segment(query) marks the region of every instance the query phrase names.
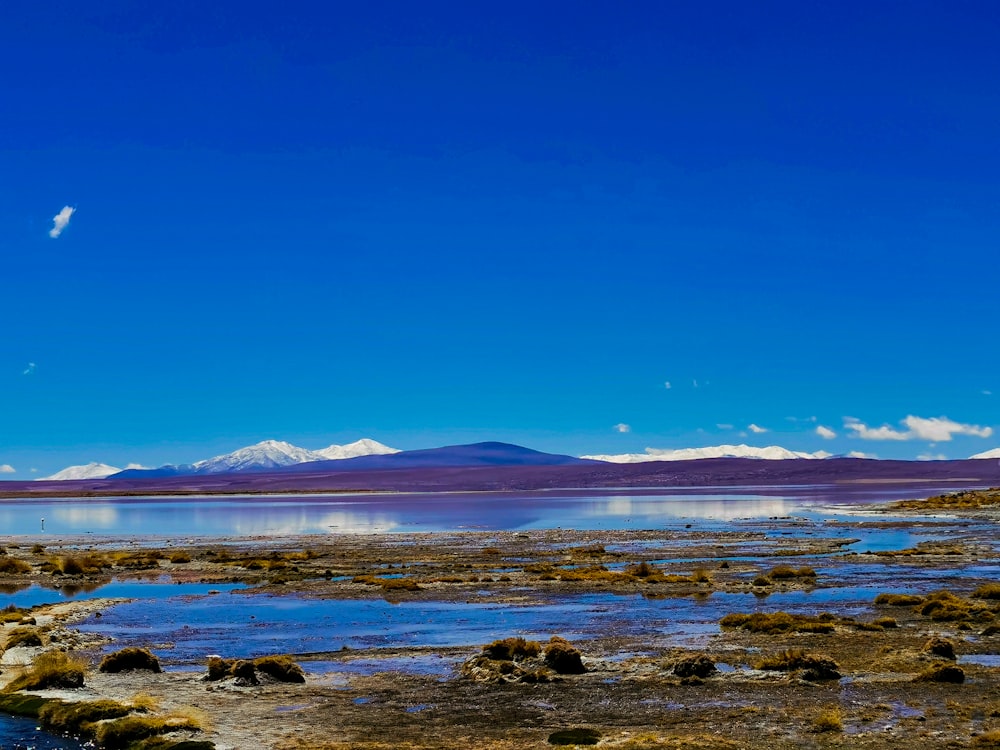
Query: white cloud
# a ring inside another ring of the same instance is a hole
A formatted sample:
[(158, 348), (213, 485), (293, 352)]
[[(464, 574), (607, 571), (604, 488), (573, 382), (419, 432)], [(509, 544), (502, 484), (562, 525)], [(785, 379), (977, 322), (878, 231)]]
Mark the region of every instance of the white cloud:
[(32, 362), (29, 362), (26, 367), (23, 371), (23, 375), (31, 375), (36, 369), (36, 363)]
[(816, 434), (820, 436), (825, 439), (833, 439), (837, 437), (837, 433), (833, 430), (823, 425), (818, 425), (815, 430)]
[(125, 470), (143, 470), (151, 468), (138, 463), (130, 463), (125, 466)]
[(698, 382), (696, 379), (693, 379), (692, 382), (694, 388), (698, 388), (699, 387)]
[(926, 461), (947, 460), (947, 457), (943, 454), (938, 454), (924, 453), (917, 456), (917, 460), (922, 461)]
[(734, 429), (734, 425), (726, 423), (719, 423), (715, 426), (721, 430), (730, 430)]
[(965, 435), (986, 438), (993, 434), (993, 430), (990, 426), (983, 427), (978, 425), (959, 423), (942, 416), (937, 418), (925, 418), (909, 415), (900, 422), (908, 429), (901, 430), (885, 425), (876, 428), (872, 428), (852, 417), (846, 417), (844, 421), (845, 428), (853, 432), (855, 437), (867, 440), (887, 440), (894, 441), (925, 440), (931, 442), (946, 442), (951, 440), (954, 435)]
[(992, 391), (988, 389), (985, 389), (981, 391), (982, 395), (990, 396), (993, 395)]
[(613, 429), (620, 433), (627, 433), (631, 431), (630, 425), (623, 423), (618, 424), (614, 425)]
[(0, 473), (5, 474), (15, 473), (16, 471), (11, 465), (7, 464), (0, 464)]
[(761, 427), (755, 424), (751, 423), (747, 428), (747, 429), (756, 434), (760, 434), (765, 433), (769, 431), (767, 428)]
[(670, 381), (665, 381), (664, 385), (667, 390), (671, 389), (672, 387), (672, 385)]
[(38, 469), (34, 467), (33, 467), (29, 469), (30, 473), (38, 473)]
[(876, 459), (878, 458), (876, 454), (868, 453), (860, 451), (851, 451), (846, 455), (851, 458), (868, 459)]
[(49, 236), (54, 239), (59, 237), (63, 231), (68, 225), (72, 216), (77, 209), (68, 205), (63, 207), (57, 215), (53, 217), (53, 227), (49, 232)]

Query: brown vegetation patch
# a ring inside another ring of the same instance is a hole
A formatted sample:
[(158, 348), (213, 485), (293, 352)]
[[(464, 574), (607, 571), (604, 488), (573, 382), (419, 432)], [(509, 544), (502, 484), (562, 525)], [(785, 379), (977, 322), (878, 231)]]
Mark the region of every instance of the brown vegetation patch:
[(144, 670), (159, 673), (161, 669), (158, 658), (146, 649), (134, 647), (127, 647), (104, 657), (99, 665), (99, 671), (105, 673), (117, 673), (125, 671)]
[(773, 613), (732, 613), (725, 616), (720, 620), (720, 626), (724, 629), (740, 629), (748, 632), (773, 634), (791, 632), (816, 633), (830, 633), (835, 632), (834, 617), (826, 612), (818, 616), (796, 615), (780, 611)]

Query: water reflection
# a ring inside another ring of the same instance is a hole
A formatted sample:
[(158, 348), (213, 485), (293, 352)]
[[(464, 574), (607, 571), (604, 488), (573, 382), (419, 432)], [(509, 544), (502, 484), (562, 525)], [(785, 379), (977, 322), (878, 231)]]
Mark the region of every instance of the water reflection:
[(838, 516), (849, 515), (852, 504), (926, 496), (949, 488), (922, 486), (894, 490), (823, 487), (744, 487), (738, 488), (606, 491), (546, 491), (519, 493), (364, 494), (218, 497), (6, 500), (0, 502), (0, 526), (9, 534), (39, 534), (39, 519), (46, 518), (45, 535), (90, 533), (139, 535), (232, 536), (340, 533), (360, 534), (397, 531), (455, 531), (464, 529), (513, 530), (563, 527), (590, 530), (622, 528), (683, 528), (686, 522), (701, 524), (704, 529), (719, 528), (732, 521), (794, 516), (817, 520), (835, 504)]

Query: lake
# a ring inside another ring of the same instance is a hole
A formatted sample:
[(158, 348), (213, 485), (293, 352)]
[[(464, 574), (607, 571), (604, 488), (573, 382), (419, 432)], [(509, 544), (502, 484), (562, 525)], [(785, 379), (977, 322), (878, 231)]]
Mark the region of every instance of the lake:
[(78, 498), (0, 500), (0, 527), (6, 534), (50, 536), (76, 534), (188, 537), (197, 536), (230, 536), (457, 531), (464, 530), (520, 530), (546, 528), (605, 529), (683, 528), (687, 523), (698, 523), (701, 529), (728, 527), (732, 522), (797, 515), (812, 518), (847, 513), (857, 504), (924, 497), (950, 488), (926, 485), (890, 489), (859, 485), (846, 486), (758, 487), (601, 491), (573, 490), (513, 493), (384, 494), (365, 493), (328, 495)]

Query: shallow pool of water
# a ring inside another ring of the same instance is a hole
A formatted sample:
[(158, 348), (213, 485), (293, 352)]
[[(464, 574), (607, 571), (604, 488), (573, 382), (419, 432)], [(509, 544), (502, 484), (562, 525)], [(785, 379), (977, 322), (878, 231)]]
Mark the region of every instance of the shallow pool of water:
[(82, 623), (79, 629), (99, 633), (115, 639), (108, 651), (130, 645), (151, 647), (165, 663), (179, 666), (204, 664), (207, 655), (217, 653), (230, 658), (247, 658), (276, 653), (310, 654), (349, 649), (400, 647), (474, 647), (515, 634), (543, 641), (556, 634), (577, 641), (612, 635), (639, 636), (652, 647), (701, 644), (718, 630), (717, 621), (730, 611), (786, 611), (806, 613), (829, 610), (839, 614), (856, 615), (868, 612), (875, 596), (886, 589), (884, 585), (847, 585), (838, 587), (773, 592), (765, 598), (748, 593), (713, 593), (707, 596), (650, 598), (637, 594), (596, 593), (567, 596), (531, 604), (458, 603), (429, 601), (392, 603), (382, 599), (363, 600), (353, 599), (312, 600), (298, 597), (228, 593), (143, 600), (117, 605)]
[(80, 750), (86, 746), (79, 741), (71, 738), (58, 737), (39, 730), (35, 719), (28, 719), (0, 714), (0, 749), (5, 750), (72, 750)]
[(106, 583), (83, 587), (79, 586), (45, 587), (34, 584), (12, 592), (0, 592), (0, 608), (12, 605), (23, 608), (71, 600), (81, 600), (102, 598), (165, 599), (176, 599), (183, 596), (201, 596), (215, 592), (227, 592), (247, 587), (243, 584), (228, 584), (214, 583), (208, 584), (172, 582), (167, 575), (154, 580), (124, 579), (112, 579)]

